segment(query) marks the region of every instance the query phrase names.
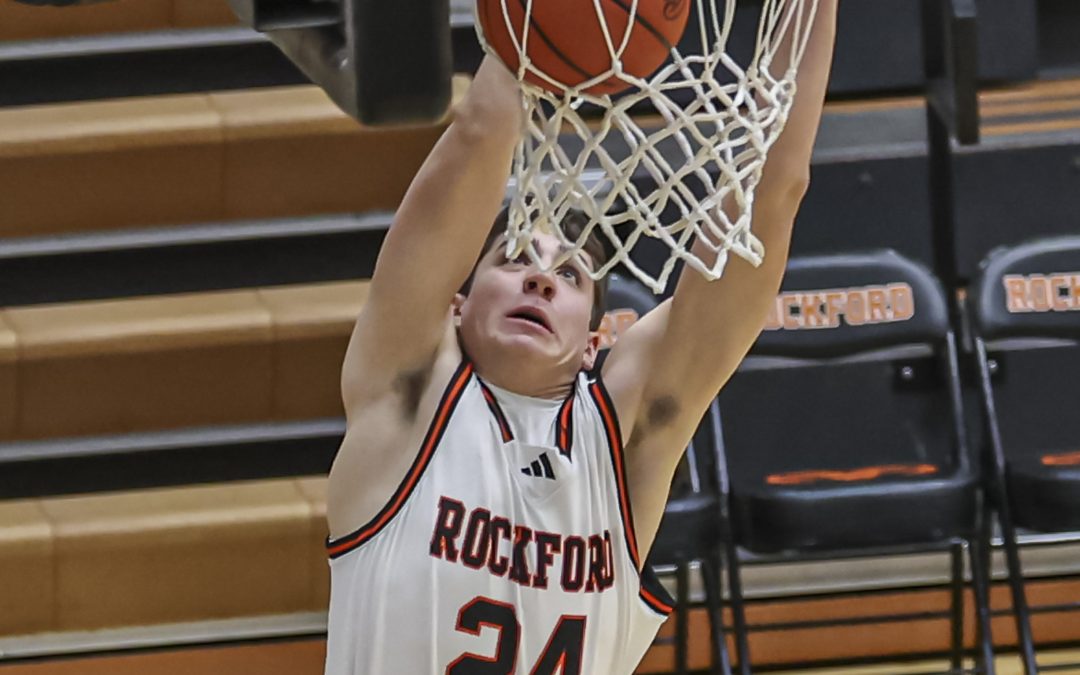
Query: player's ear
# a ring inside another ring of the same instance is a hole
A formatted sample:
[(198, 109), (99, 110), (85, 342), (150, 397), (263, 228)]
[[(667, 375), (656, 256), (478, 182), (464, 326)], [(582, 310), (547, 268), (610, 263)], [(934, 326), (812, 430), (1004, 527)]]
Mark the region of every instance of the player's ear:
[(583, 359), (582, 366), (584, 370), (592, 370), (596, 362), (599, 351), (600, 339), (600, 333), (597, 331), (590, 331), (587, 338), (587, 343)]
[(456, 293), (452, 300), (451, 307), (453, 320), (456, 325), (460, 325), (461, 317), (461, 309), (464, 302), (465, 302), (466, 296), (460, 293)]

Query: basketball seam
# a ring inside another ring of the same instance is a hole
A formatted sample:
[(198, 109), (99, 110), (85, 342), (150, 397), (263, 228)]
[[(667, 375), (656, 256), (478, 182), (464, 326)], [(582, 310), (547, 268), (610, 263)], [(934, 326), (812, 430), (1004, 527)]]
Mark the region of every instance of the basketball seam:
[[(529, 19), (530, 28), (534, 30), (548, 48), (561, 60), (572, 69), (587, 80), (594, 78), (596, 74), (591, 74), (573, 61), (567, 56), (548, 38), (539, 24), (530, 16)], [(527, 10), (526, 0), (519, 0), (522, 10), (524, 20)]]

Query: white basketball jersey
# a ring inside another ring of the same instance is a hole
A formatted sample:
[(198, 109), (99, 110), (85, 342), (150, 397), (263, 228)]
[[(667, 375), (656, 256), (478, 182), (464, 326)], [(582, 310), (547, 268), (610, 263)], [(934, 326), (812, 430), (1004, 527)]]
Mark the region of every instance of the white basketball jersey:
[(466, 360), (452, 377), (413, 465), (387, 505), (368, 524), (348, 536), (329, 541), (331, 587), (326, 675), (619, 675), (632, 673), (671, 609), (669, 597), (650, 575), (640, 576), (621, 442), (614, 408), (601, 383), (580, 374), (568, 399), (560, 402), (520, 396), (482, 382)]

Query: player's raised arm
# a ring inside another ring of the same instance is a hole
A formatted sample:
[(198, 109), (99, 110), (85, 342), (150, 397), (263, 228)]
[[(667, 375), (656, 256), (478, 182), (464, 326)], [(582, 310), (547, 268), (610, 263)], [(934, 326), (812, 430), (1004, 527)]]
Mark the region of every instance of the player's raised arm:
[[(821, 119), (833, 55), (838, 0), (820, 0), (807, 49), (797, 77), (797, 91), (787, 125), (768, 155), (757, 191), (751, 229), (765, 247), (764, 263), (757, 267), (736, 256), (731, 256), (723, 278), (715, 282), (706, 281), (700, 274), (683, 274), (674, 294), (669, 323), (657, 357), (664, 361), (660, 368), (680, 373), (680, 386), (685, 389), (688, 400), (700, 405), (699, 415), (739, 365), (763, 328), (767, 311), (778, 292), (787, 262), (794, 221), (809, 184), (811, 156)], [(785, 42), (773, 62), (787, 64), (791, 42)], [(675, 382), (659, 382), (652, 395), (659, 395), (660, 388), (673, 386)], [(696, 246), (699, 256), (709, 255), (700, 242)]]
[(502, 201), (514, 149), (523, 123), (520, 90), (512, 75), (500, 64), (489, 57), (484, 61), (449, 126), (416, 175), (394, 219), (379, 256), (367, 301), (357, 322), (345, 360), (342, 382), (346, 413), (385, 392), (402, 373), (415, 373), (429, 367), (446, 329), (451, 301), (473, 266)]
[[(668, 483), (683, 450), (706, 407), (740, 363), (762, 329), (768, 308), (778, 292), (786, 264), (794, 219), (809, 183), (810, 158), (821, 116), (832, 59), (838, 0), (820, 0), (815, 23), (797, 78), (797, 94), (785, 129), (770, 151), (757, 189), (751, 230), (765, 245), (765, 260), (758, 268), (733, 255), (720, 281), (709, 281), (691, 270), (682, 275), (672, 299), (653, 311), (618, 340), (605, 366), (604, 377), (629, 435), (628, 462), (636, 520), (642, 521), (644, 537), (654, 530), (667, 497)], [(778, 64), (787, 63), (790, 38), (773, 60)], [(707, 248), (696, 244), (693, 252), (708, 263), (713, 259)]]

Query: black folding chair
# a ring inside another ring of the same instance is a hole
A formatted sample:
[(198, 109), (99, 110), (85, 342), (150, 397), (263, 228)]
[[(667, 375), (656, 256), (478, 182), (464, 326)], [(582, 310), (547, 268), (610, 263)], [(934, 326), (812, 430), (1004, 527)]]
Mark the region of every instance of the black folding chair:
[[(989, 618), (984, 550), (990, 537), (981, 513), (979, 483), (971, 462), (963, 419), (956, 345), (942, 285), (927, 269), (891, 251), (877, 252), (792, 259), (773, 314), (747, 360), (719, 395), (731, 483), (731, 509), (735, 540), (756, 561), (775, 563), (903, 555), (944, 550), (951, 554), (952, 608), (941, 616), (952, 619), (950, 672), (963, 672), (963, 638), (964, 552), (969, 555), (977, 616), (976, 670), (993, 674), (993, 651)], [(786, 630), (829, 626), (839, 623), (889, 623), (928, 618), (925, 612), (749, 627), (753, 629)], [(731, 603), (741, 610), (744, 601), (738, 588), (730, 588)], [(738, 640), (745, 649), (747, 628), (736, 626)], [(750, 660), (742, 657), (739, 672), (750, 673)]]
[[(995, 251), (984, 261), (966, 304), (972, 330), (985, 427), (984, 460), (988, 468), (991, 499), (1000, 523), (1022, 660), (1027, 675), (1038, 673), (1031, 621), (1032, 612), (1080, 610), (1078, 598), (1051, 606), (1029, 607), (1017, 538), (1017, 529), (1058, 535), (1040, 538), (1042, 546), (1080, 541), (1080, 415), (1076, 415), (1080, 386), (1080, 236), (1035, 241)], [(1077, 668), (1080, 664), (1054, 664), (1053, 670)]]
[[(729, 533), (723, 484), (727, 481), (714, 459), (723, 455), (715, 448), (720, 438), (719, 408), (714, 401), (689, 445), (674, 478), (669, 502), (646, 564), (650, 567), (674, 567), (676, 588), (674, 645), (676, 673), (683, 675), (688, 672), (688, 647), (691, 564), (698, 563), (710, 625), (712, 672), (730, 675), (731, 670), (722, 620), (722, 594), (720, 582), (724, 550), (735, 551)], [(609, 291), (603, 332), (606, 346), (612, 344), (620, 333), (657, 305), (659, 299), (640, 283), (618, 274), (609, 277)], [(605, 349), (596, 366), (600, 368), (606, 353)]]

